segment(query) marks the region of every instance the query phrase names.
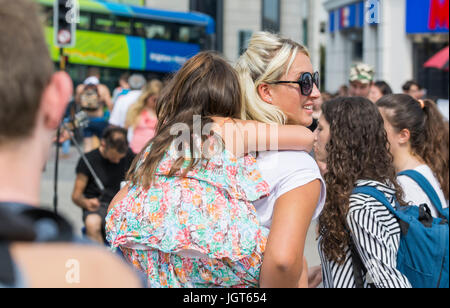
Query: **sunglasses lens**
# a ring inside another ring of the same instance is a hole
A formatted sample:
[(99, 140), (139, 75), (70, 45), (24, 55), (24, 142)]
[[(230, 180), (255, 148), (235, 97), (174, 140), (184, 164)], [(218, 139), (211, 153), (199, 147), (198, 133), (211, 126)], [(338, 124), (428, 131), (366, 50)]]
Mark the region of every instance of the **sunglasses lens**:
[(314, 82), (319, 90), (320, 87), (320, 76), (318, 72), (317, 71), (314, 75)]
[(303, 95), (308, 96), (310, 95), (313, 89), (313, 77), (312, 75), (308, 73), (304, 73), (301, 78), (301, 86), (303, 94)]

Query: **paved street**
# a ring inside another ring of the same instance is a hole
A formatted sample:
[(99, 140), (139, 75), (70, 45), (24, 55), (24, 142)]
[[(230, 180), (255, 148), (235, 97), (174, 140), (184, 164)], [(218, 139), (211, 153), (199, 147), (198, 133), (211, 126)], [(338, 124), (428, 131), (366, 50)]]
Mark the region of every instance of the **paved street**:
[[(71, 195), (75, 177), (75, 170), (76, 164), (79, 158), (79, 154), (73, 146), (67, 159), (60, 156), (58, 190), (58, 212), (73, 224), (77, 233), (81, 235), (81, 229), (83, 226), (81, 217), (82, 213), (81, 209), (71, 202)], [(52, 149), (50, 158), (47, 164), (45, 172), (43, 174), (43, 178), (41, 190), (41, 204), (46, 208), (53, 209), (54, 183), (53, 179), (54, 175), (55, 155), (55, 150)], [(309, 266), (318, 265), (320, 262), (317, 250), (317, 245), (315, 239), (315, 224), (313, 223), (309, 231), (305, 251), (305, 255), (308, 261)]]
[[(72, 223), (77, 233), (81, 235), (82, 221), (82, 210), (71, 201), (71, 197), (75, 176), (75, 168), (80, 155), (73, 146), (67, 159), (60, 156), (59, 166), (58, 197), (58, 212)], [(42, 177), (41, 194), (41, 202), (42, 206), (53, 211), (54, 184), (55, 150), (52, 149), (50, 157)]]

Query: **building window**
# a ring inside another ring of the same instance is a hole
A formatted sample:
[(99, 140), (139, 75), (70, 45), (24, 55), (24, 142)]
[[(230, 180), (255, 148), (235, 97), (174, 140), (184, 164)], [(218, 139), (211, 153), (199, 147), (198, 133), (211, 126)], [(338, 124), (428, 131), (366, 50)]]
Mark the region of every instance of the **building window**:
[(353, 44), (353, 60), (357, 62), (362, 62), (363, 60), (363, 42), (361, 41), (355, 41)]
[(254, 32), (246, 30), (242, 30), (240, 31), (239, 32), (239, 56), (240, 56), (245, 52), (248, 47), (249, 42)]
[(262, 29), (265, 31), (276, 32), (274, 33), (280, 32), (280, 0), (262, 0)]
[(309, 40), (308, 33), (309, 30), (308, 25), (308, 19), (306, 18), (304, 18), (302, 23), (303, 33), (303, 45), (308, 46), (308, 38)]
[(213, 46), (209, 47), (215, 49), (221, 52), (223, 51), (223, 20), (224, 0), (190, 0), (190, 11), (194, 11), (203, 13), (208, 15), (214, 19), (216, 23), (216, 36), (212, 45)]

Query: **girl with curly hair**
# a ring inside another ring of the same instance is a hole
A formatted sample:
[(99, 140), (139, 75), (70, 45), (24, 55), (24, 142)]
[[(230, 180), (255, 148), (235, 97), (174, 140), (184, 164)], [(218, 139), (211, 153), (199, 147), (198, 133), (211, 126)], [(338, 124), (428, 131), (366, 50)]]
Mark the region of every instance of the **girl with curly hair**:
[(373, 284), (378, 288), (389, 287), (411, 287), (408, 279), (395, 268), (401, 232), (399, 223), (384, 205), (373, 198), (366, 195), (352, 193), (353, 189), (360, 186), (372, 186), (383, 192), (393, 204), (395, 199), (403, 206), (402, 191), (396, 179), (396, 171), (393, 165), (393, 158), (388, 149), (388, 141), (381, 116), (376, 106), (367, 99), (360, 97), (349, 98), (341, 97), (324, 103), (316, 135), (315, 154), (318, 161), (327, 162), (327, 171), (324, 176), (327, 187), (327, 193), (325, 207), (319, 219), (319, 252), (322, 262), (321, 268), (324, 288), (356, 288), (355, 275), (352, 262), (358, 261), (352, 255), (352, 247), (356, 249), (366, 270), (362, 278), (365, 287), (369, 287)]
[[(440, 199), (442, 207), (448, 207), (449, 199), (449, 134), (448, 125), (432, 100), (417, 100), (408, 95), (402, 94), (385, 96), (376, 103), (385, 121), (385, 126), (390, 144), (390, 151), (394, 158), (394, 165), (398, 173), (407, 170), (414, 170), (424, 176), (433, 187)], [(429, 198), (415, 181), (404, 175), (400, 175), (398, 180), (405, 192), (405, 201), (418, 205), (423, 204), (429, 205), (432, 215), (438, 218), (438, 212)]]

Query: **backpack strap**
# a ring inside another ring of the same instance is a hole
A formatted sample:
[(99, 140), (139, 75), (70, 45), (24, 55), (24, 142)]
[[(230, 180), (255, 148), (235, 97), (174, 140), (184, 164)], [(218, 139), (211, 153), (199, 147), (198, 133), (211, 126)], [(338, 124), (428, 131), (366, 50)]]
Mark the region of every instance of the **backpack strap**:
[(349, 247), (351, 252), (352, 262), (353, 274), (356, 288), (364, 288), (364, 279), (363, 277), (366, 272), (367, 274), (367, 270), (362, 261), (353, 241), (351, 234), (350, 233), (350, 238)]
[[(354, 242), (351, 233), (346, 225), (346, 230), (350, 235), (350, 239), (349, 246), (351, 253), (354, 278), (356, 288), (364, 288), (364, 280), (363, 276), (368, 272), (366, 267), (363, 262)], [(368, 186), (361, 186), (353, 189), (352, 194), (365, 194), (370, 196), (374, 198), (388, 208), (391, 213), (401, 221), (396, 211), (388, 200), (384, 194), (374, 187)], [(367, 285), (370, 288), (376, 288), (375, 284), (371, 283)]]
[(35, 242), (41, 243), (68, 242), (74, 242), (74, 237), (71, 225), (63, 218), (51, 212), (37, 208), (34, 208), (24, 204), (9, 202), (0, 202), (0, 285), (12, 286), (21, 281), (20, 270), (18, 270), (10, 253), (9, 244), (15, 242), (26, 242), (30, 243)]
[(9, 248), (7, 244), (8, 243), (0, 242), (0, 284), (4, 285), (9, 286), (13, 285), (15, 281), (15, 277), (13, 261), (10, 254)]
[(73, 242), (74, 236), (72, 226), (63, 218), (55, 213), (26, 205), (17, 203), (8, 203), (0, 202), (0, 241), (11, 242)]
[[(385, 206), (398, 220), (402, 234), (406, 235), (408, 233), (409, 227), (409, 222), (405, 221), (403, 216), (395, 209), (383, 193), (376, 188), (375, 187), (367, 186), (360, 186), (362, 187), (357, 187), (353, 190), (352, 194), (357, 194), (359, 193), (368, 195), (374, 198)], [(420, 213), (424, 214), (423, 211)]]
[(402, 172), (401, 172), (397, 175), (400, 176), (406, 176), (410, 178), (416, 182), (426, 194), (437, 210), (442, 216), (448, 220), (449, 217), (445, 213), (443, 209), (442, 204), (438, 195), (433, 187), (430, 183), (422, 174), (417, 171), (413, 170), (407, 170)]
[(362, 186), (354, 188), (352, 194), (365, 194), (370, 196), (374, 198), (388, 208), (388, 209), (396, 218), (401, 219), (398, 214), (396, 210), (392, 207), (392, 205), (389, 201), (384, 194), (374, 187), (368, 186)]

